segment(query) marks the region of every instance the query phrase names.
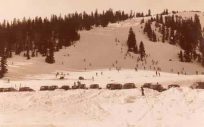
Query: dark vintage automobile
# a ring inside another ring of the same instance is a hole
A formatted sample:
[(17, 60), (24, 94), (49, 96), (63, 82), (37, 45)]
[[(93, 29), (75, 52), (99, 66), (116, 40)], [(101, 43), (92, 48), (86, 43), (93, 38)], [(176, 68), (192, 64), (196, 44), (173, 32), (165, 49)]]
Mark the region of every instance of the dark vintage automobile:
[(170, 84), (172, 85), (168, 85), (168, 89), (173, 88), (177, 88), (181, 87), (177, 84)]
[(123, 89), (132, 89), (136, 88), (135, 84), (133, 83), (126, 83), (123, 85)]
[(198, 82), (194, 83), (191, 87), (191, 88), (196, 89), (204, 89), (204, 82)]
[(107, 84), (106, 87), (107, 89), (114, 90), (118, 90), (122, 89), (122, 84), (114, 83), (109, 83), (111, 84)]
[(162, 92), (166, 90), (162, 85), (157, 83), (158, 84), (146, 83), (141, 87), (146, 88), (147, 88), (155, 90), (159, 92)]
[(7, 88), (3, 88), (3, 92), (16, 92), (17, 90), (15, 88), (11, 87)]
[(74, 85), (73, 84), (72, 89), (78, 89), (78, 85)]
[(19, 87), (19, 92), (33, 92), (34, 90), (29, 87), (21, 87), (20, 89)]
[(59, 86), (54, 85), (52, 86), (47, 87), (50, 88), (47, 90), (53, 91), (59, 88), (57, 87)]
[(41, 86), (40, 89), (40, 91), (48, 91), (49, 90), (49, 86)]
[(99, 85), (100, 84), (91, 84), (90, 87), (90, 89), (101, 89)]
[(67, 90), (71, 89), (70, 88), (68, 85), (64, 85), (60, 87), (60, 89)]
[(78, 88), (81, 89), (87, 89), (86, 84), (78, 84)]
[(0, 88), (0, 92), (3, 92), (4, 90), (4, 88)]

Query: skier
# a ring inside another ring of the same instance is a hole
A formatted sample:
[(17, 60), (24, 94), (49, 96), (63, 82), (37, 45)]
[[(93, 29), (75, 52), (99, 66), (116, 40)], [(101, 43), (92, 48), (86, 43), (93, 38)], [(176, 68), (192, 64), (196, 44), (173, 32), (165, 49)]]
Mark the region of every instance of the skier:
[(141, 89), (142, 96), (145, 96), (144, 92), (144, 88), (142, 86)]

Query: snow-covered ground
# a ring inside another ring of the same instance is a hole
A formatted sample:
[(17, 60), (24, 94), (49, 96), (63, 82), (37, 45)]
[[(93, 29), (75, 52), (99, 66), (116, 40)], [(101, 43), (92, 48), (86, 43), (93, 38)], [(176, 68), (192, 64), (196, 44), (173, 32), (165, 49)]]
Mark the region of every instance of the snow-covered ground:
[(146, 96), (141, 96), (140, 89), (114, 91), (104, 90), (83, 90), (63, 91), (45, 92), (23, 93), (2, 93), (0, 97), (0, 126), (4, 127), (65, 127), (69, 126), (76, 127), (150, 127), (190, 127), (194, 126), (199, 127), (203, 127), (204, 109), (203, 105), (204, 99), (204, 91), (200, 90), (193, 90), (185, 87), (181, 89), (173, 89), (160, 93), (147, 89), (145, 91)]
[[(167, 43), (158, 42), (156, 43), (148, 41), (148, 39), (143, 33), (142, 25), (139, 24), (141, 19), (137, 18), (118, 23), (111, 24), (106, 28), (97, 27), (89, 31), (80, 31), (81, 40), (70, 47), (64, 48), (55, 54), (56, 64), (45, 64), (45, 58), (41, 57), (34, 58), (27, 60), (21, 56), (15, 56), (8, 61), (9, 71), (5, 78), (0, 81), (1, 87), (13, 87), (17, 89), (24, 86), (28, 86), (38, 91), (27, 93), (12, 92), (14, 93), (0, 93), (0, 127), (69, 127), (138, 127), (190, 127), (194, 126), (199, 127), (203, 127), (204, 123), (202, 120), (204, 117), (204, 90), (193, 90), (188, 87), (195, 82), (204, 81), (204, 69), (199, 63), (185, 63), (179, 62), (177, 53), (181, 50), (178, 46), (171, 45)], [(88, 86), (95, 83), (99, 84), (104, 89), (107, 83), (135, 83), (138, 88), (130, 90), (121, 90), (111, 91), (106, 89), (98, 90), (70, 90), (68, 91), (58, 90), (50, 92), (40, 92), (39, 89), (41, 85), (59, 85), (57, 86), (67, 85), (71, 86), (78, 81), (79, 76), (86, 78), (82, 82)], [(143, 41), (148, 55), (146, 62), (137, 61), (138, 55), (132, 54), (127, 54), (127, 49), (126, 42), (130, 26), (136, 34), (137, 44)], [(140, 86), (144, 83), (159, 83), (166, 87), (171, 84), (178, 84), (182, 86), (181, 88), (174, 88), (161, 93), (151, 90), (145, 88), (145, 97), (141, 96)], [(193, 16), (193, 14), (188, 12), (178, 13), (183, 16)], [(160, 75), (157, 77), (155, 69), (161, 68)], [(204, 15), (200, 13), (202, 26), (204, 24)], [(58, 80), (62, 72), (65, 77), (65, 80)], [(138, 71), (134, 71), (136, 66), (138, 66)], [(153, 64), (152, 61), (157, 62), (159, 64)], [(200, 75), (195, 75), (197, 70)], [(118, 72), (116, 68), (122, 68)], [(119, 42), (115, 42), (116, 37)], [(60, 75), (56, 77), (58, 71)]]

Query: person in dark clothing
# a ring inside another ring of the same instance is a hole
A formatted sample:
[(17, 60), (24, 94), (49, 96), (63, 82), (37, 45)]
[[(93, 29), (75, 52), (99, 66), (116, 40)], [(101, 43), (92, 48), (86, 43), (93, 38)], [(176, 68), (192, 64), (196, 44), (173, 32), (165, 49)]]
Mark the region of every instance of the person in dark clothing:
[(142, 96), (145, 96), (144, 92), (144, 88), (142, 86), (141, 89)]

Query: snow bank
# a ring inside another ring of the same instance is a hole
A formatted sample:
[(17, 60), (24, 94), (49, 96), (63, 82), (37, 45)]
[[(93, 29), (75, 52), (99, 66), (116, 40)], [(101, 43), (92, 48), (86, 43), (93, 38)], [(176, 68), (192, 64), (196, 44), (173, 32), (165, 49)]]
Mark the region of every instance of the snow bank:
[(45, 92), (23, 93), (0, 93), (0, 127), (11, 127), (13, 126), (18, 127), (65, 127), (69, 126), (76, 127), (105, 127), (103, 126), (112, 127), (170, 127), (181, 126), (190, 127), (194, 126), (199, 127), (203, 127), (204, 123), (202, 119), (204, 116), (204, 91), (200, 90), (194, 90), (187, 88), (180, 89), (173, 89), (160, 93), (145, 88), (146, 97), (142, 97), (139, 89), (129, 90), (110, 91), (108, 90), (85, 90), (63, 91)]

